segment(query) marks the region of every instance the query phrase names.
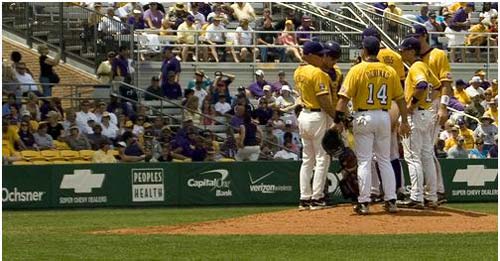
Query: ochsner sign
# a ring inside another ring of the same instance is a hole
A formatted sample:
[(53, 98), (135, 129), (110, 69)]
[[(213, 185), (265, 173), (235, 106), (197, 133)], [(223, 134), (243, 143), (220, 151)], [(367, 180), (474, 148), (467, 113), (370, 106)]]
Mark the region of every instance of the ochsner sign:
[(47, 192), (39, 191), (21, 191), (16, 187), (14, 187), (10, 192), (8, 188), (2, 188), (2, 201), (5, 202), (39, 202), (43, 201), (43, 197), (46, 193)]

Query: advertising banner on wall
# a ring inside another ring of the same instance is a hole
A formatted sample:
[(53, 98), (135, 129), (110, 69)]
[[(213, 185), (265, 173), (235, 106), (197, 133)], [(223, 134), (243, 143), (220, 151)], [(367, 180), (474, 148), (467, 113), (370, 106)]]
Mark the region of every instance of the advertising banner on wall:
[[(175, 205), (279, 204), (296, 204), (299, 196), (299, 174), (300, 162), (288, 161), (260, 162), (191, 163), (92, 164), (74, 165), (14, 166), (3, 166), (3, 177), (2, 200), (4, 209), (25, 208), (109, 207)], [(440, 160), (448, 202), (496, 202), (498, 193), (497, 180), (497, 160)], [(339, 166), (335, 161), (330, 168), (327, 184), (327, 191), (332, 194), (332, 202), (345, 202), (337, 186), (339, 178), (335, 173)], [(407, 184), (409, 181), (407, 167), (403, 163)]]

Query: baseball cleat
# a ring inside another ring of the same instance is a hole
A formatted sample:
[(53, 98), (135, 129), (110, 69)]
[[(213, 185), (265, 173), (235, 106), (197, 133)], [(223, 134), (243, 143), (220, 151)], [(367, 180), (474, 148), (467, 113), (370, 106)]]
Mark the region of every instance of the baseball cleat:
[(413, 199), (407, 199), (409, 200), (397, 201), (397, 206), (404, 208), (425, 209), (424, 208), (424, 203), (419, 201), (411, 200)]
[(437, 209), (439, 205), (437, 201), (429, 201), (425, 202), (425, 207), (427, 207), (433, 209)]
[(310, 209), (313, 210), (317, 210), (324, 209), (329, 207), (324, 199), (320, 199), (316, 200), (313, 199), (310, 204)]
[(299, 211), (302, 211), (309, 210), (311, 205), (311, 201), (309, 200), (300, 200), (299, 203)]
[(358, 203), (354, 208), (357, 214), (362, 215), (368, 215), (369, 213), (369, 203)]
[(437, 203), (440, 205), (446, 203), (447, 201), (445, 193), (437, 193), (438, 198)]
[(389, 212), (390, 213), (397, 213), (398, 211), (398, 209), (396, 205), (396, 201), (395, 199), (391, 199), (393, 200), (385, 201), (384, 207), (385, 211)]

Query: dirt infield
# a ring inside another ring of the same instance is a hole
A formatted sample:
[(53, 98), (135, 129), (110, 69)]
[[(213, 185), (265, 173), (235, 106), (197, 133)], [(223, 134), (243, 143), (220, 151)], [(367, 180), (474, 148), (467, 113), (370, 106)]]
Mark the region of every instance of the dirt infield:
[(360, 216), (353, 213), (351, 205), (342, 205), (330, 209), (299, 212), (297, 209), (251, 215), (236, 218), (172, 226), (164, 226), (137, 228), (130, 228), (92, 232), (92, 234), (180, 234), (203, 235), (273, 235), (335, 234), (400, 234), (486, 232), (498, 231), (497, 215), (492, 215), (443, 207), (436, 210), (423, 210), (401, 209), (399, 213), (393, 214), (387, 214), (380, 205), (370, 206), (371, 214), (367, 216)]

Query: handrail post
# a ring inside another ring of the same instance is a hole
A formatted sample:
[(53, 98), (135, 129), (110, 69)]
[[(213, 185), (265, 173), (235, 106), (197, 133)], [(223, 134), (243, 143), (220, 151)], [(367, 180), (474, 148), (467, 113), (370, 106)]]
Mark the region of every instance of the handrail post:
[(199, 32), (202, 29), (198, 30), (198, 32), (195, 33), (195, 54), (196, 58), (194, 62), (195, 64), (195, 70), (197, 70), (199, 60), (200, 60), (199, 50), (198, 46), (199, 48)]
[(64, 14), (64, 3), (63, 2), (59, 3), (59, 22), (60, 30), (59, 37), (60, 35), (59, 44), (61, 56), (61, 59), (66, 62), (65, 46), (64, 39), (64, 23), (63, 21), (64, 17), (63, 12)]
[[(487, 66), (486, 71), (487, 71), (486, 74), (486, 78), (489, 79), (489, 73), (490, 67), (489, 65), (491, 60), (490, 57), (490, 36), (488, 33), (487, 38), (487, 59), (486, 68)], [(480, 48), (478, 51), (480, 52)]]
[[(25, 3), (25, 20), (27, 24), (26, 37), (27, 41), (27, 45), (31, 48), (33, 47), (32, 32), (33, 17), (31, 17), (30, 10), (30, 3)], [(32, 8), (34, 8), (33, 6)]]

